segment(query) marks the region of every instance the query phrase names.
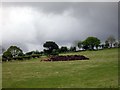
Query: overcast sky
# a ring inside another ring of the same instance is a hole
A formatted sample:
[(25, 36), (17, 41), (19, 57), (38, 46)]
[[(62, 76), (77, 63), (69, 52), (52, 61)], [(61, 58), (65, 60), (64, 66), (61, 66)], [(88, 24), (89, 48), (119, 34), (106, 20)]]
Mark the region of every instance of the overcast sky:
[[(7, 48), (11, 45), (16, 45), (20, 47), (23, 51), (40, 50), (44, 49), (43, 48), (43, 43), (50, 40), (55, 41), (58, 45), (63, 46), (71, 46), (74, 41), (79, 40), (83, 40), (90, 36), (94, 36), (99, 38), (103, 43), (109, 35), (113, 35), (117, 40), (118, 34), (118, 3), (116, 2), (111, 2), (113, 3), (108, 2), (104, 3), (96, 2), (89, 2), (84, 3), (80, 2), (65, 2), (36, 2), (30, 2), (24, 3), (26, 2), (20, 3), (12, 3), (14, 2), (9, 3), (7, 2), (2, 4), (2, 10), (0, 20), (2, 19), (2, 46), (6, 48)], [(1, 7), (0, 10), (1, 12)]]

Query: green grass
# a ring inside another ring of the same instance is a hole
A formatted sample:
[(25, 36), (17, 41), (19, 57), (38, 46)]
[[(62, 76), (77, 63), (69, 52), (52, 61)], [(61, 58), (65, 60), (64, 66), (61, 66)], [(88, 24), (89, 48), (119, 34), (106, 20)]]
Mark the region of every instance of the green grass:
[(49, 62), (40, 62), (40, 58), (31, 60), (22, 61), (6, 62), (2, 64), (2, 73), (3, 77), (2, 78), (2, 82), (3, 88), (114, 88), (118, 87), (118, 50), (116, 49), (105, 49), (107, 50), (93, 51), (88, 51), (71, 53), (61, 54), (64, 55), (70, 55), (77, 54), (84, 55), (90, 58), (90, 60), (70, 61)]

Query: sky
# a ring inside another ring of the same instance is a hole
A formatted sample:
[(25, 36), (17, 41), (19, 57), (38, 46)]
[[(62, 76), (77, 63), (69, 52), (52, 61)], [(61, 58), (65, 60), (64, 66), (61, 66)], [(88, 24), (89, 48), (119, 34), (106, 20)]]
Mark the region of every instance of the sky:
[(68, 47), (72, 46), (75, 41), (80, 41), (85, 40), (88, 36), (93, 36), (98, 38), (103, 42), (111, 35), (113, 35), (117, 40), (118, 36), (118, 3), (116, 2), (4, 2), (0, 8), (0, 20), (3, 22), (0, 22), (0, 27), (2, 27), (2, 29), (0, 29), (2, 33), (0, 34), (2, 37), (0, 41), (3, 41), (1, 42), (2, 47), (7, 48), (12, 45), (16, 45), (21, 48), (24, 52), (35, 50), (43, 50), (43, 44), (47, 41), (52, 41), (56, 42), (59, 46), (68, 46)]

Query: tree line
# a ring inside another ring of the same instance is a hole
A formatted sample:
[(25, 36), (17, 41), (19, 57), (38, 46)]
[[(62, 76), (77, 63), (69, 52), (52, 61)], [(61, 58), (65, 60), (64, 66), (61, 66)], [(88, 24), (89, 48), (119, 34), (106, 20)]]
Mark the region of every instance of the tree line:
[(101, 49), (110, 48), (120, 47), (120, 41), (116, 41), (114, 37), (113, 36), (109, 36), (106, 40), (104, 44), (101, 44), (100, 38), (99, 40), (97, 37), (89, 37), (82, 41), (77, 41), (75, 46), (71, 46), (69, 49), (67, 46), (61, 46), (59, 49), (59, 46), (53, 41), (46, 41), (43, 45), (44, 48), (46, 48), (42, 51), (37, 51), (39, 50), (34, 51), (30, 51), (30, 52), (23, 53), (22, 49), (18, 48), (20, 47), (14, 46), (10, 46), (7, 50), (3, 52), (2, 59), (2, 61), (18, 60), (28, 60), (32, 58), (38, 58), (43, 55), (48, 55), (46, 56), (55, 55), (59, 55), (59, 53), (73, 52), (77, 51), (76, 49), (78, 46), (79, 50), (79, 51), (84, 50), (97, 50)]

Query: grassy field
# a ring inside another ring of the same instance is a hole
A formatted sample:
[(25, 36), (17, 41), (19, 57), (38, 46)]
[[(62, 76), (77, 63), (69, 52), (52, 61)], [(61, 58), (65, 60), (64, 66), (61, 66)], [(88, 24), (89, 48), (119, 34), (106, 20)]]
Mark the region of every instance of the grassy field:
[(3, 74), (2, 81), (2, 87), (5, 88), (114, 88), (118, 87), (118, 50), (116, 49), (105, 49), (107, 50), (93, 51), (88, 51), (71, 53), (61, 54), (64, 55), (76, 55), (74, 54), (80, 55), (84, 55), (90, 58), (90, 60), (73, 61), (69, 61), (49, 62), (40, 62), (40, 57), (39, 59), (35, 59), (23, 61), (6, 62), (2, 64), (2, 76)]

